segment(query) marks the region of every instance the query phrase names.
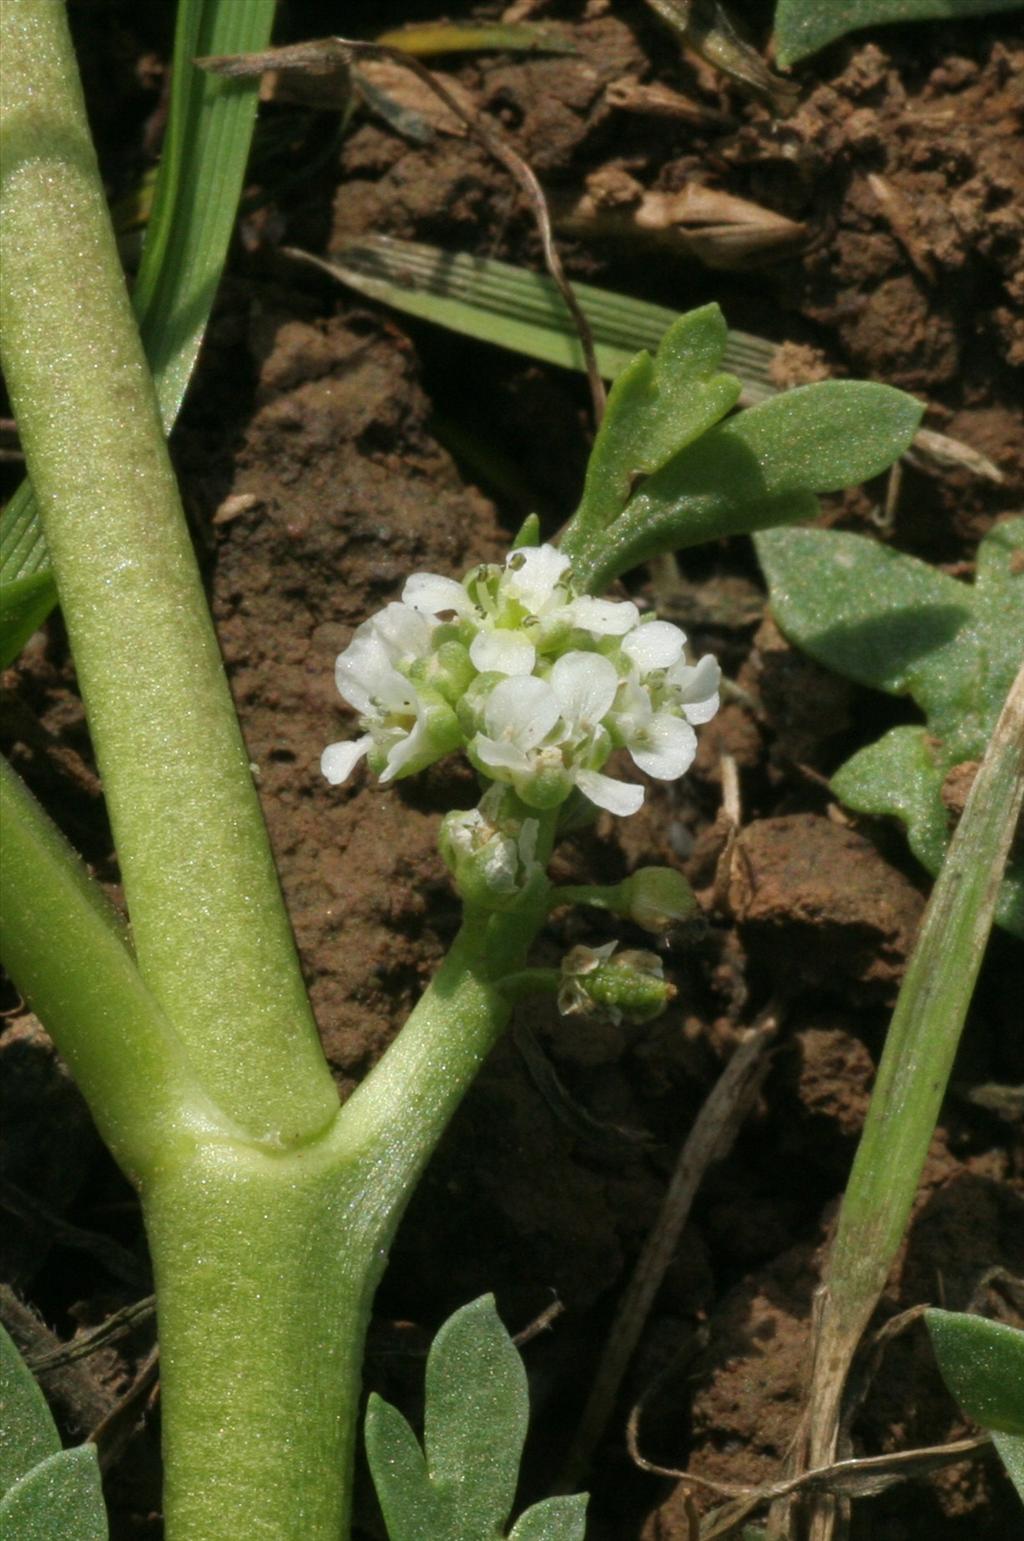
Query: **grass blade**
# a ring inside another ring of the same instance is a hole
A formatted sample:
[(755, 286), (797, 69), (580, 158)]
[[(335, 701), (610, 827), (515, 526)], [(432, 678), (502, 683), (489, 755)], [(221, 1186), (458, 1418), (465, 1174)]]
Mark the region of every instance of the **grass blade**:
[[(1024, 798), (1024, 671), (1022, 667), (1008, 695), (931, 896), (894, 1011), (866, 1121), (841, 1210), (822, 1295), (813, 1380), (805, 1421), (810, 1468), (833, 1459), (843, 1385), (855, 1347), (874, 1309), (905, 1230), (990, 931), (1004, 869)], [(809, 1534), (816, 1538), (831, 1534), (828, 1518), (821, 1516)]]
[[(233, 229), (251, 138), (257, 102), (256, 82), (220, 80), (196, 69), (191, 62), (196, 55), (245, 51), (263, 47), (269, 39), (275, 0), (180, 0), (175, 41), (171, 109), (150, 224), (133, 298), (166, 429), (174, 423), (197, 355)], [(49, 560), (30, 484), (24, 482), (0, 517), (0, 584), (48, 573)], [(26, 639), (23, 610), (18, 610), (24, 622), (0, 635), (0, 665), (9, 662)], [(37, 626), (41, 619), (35, 610), (31, 619)]]
[[(325, 261), (294, 249), (289, 253), (315, 265), (366, 296), (476, 339), (502, 346), (545, 362), (583, 370), (583, 354), (573, 323), (550, 277), (494, 259), (450, 252), (431, 246), (376, 235), (346, 247), (335, 260)], [(605, 380), (611, 380), (644, 348), (654, 353), (668, 327), (678, 319), (677, 311), (586, 284), (573, 283), (575, 294), (593, 329), (598, 365)], [(730, 330), (721, 365), (742, 380), (748, 405), (775, 393), (766, 376), (776, 345), (752, 335)]]

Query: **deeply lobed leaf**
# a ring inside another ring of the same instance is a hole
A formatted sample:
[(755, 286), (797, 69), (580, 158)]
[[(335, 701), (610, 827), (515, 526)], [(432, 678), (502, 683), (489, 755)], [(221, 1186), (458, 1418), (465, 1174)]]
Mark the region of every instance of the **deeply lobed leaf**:
[[(841, 766), (831, 781), (837, 797), (860, 813), (897, 816), (906, 826), (912, 851), (933, 876), (939, 871), (948, 844), (950, 819), (941, 792), (952, 768), (980, 759), (1024, 651), (1024, 518), (998, 524), (980, 545), (974, 585), (959, 582), (916, 560), (860, 535), (817, 530), (777, 530), (759, 534), (756, 543), (776, 619), (787, 636), (823, 665), (872, 688), (911, 697), (926, 715), (926, 725), (896, 727)], [(997, 914), (1000, 925), (1024, 935), (1024, 860), (1018, 857), (1009, 863)]]
[[(501, 1541), (514, 1499), (528, 1416), (528, 1390), (521, 1358), (497, 1314), (492, 1296), (485, 1296), (457, 1311), (440, 1329), (431, 1348), (426, 1368), (425, 1454), (403, 1415), (376, 1396), (371, 1396), (366, 1418), (366, 1444), (370, 1467), (392, 1541)], [(586, 1499), (584, 1494), (547, 1500), (522, 1514), (509, 1541), (582, 1541)]]

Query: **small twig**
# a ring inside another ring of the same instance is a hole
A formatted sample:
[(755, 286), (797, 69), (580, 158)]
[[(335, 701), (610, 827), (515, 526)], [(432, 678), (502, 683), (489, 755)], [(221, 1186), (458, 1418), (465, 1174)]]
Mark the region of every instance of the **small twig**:
[(630, 1457), (639, 1468), (655, 1476), (676, 1480), (712, 1497), (729, 1500), (740, 1508), (727, 1513), (720, 1511), (710, 1517), (711, 1525), (701, 1529), (701, 1541), (726, 1534), (757, 1508), (804, 1491), (818, 1491), (847, 1496), (874, 1496), (899, 1483), (967, 1459), (991, 1449), (991, 1435), (984, 1433), (939, 1445), (869, 1457), (841, 1460), (776, 1482), (757, 1486), (721, 1482), (686, 1470), (666, 1467), (645, 1458), (638, 1448), (637, 1431), (639, 1408), (629, 1422), (627, 1440)]
[(101, 1471), (108, 1472), (120, 1457), (134, 1432), (142, 1413), (140, 1405), (148, 1396), (158, 1377), (159, 1363), (159, 1348), (156, 1344), (146, 1358), (135, 1380), (127, 1391), (88, 1436), (88, 1442), (96, 1445)]
[(120, 1309), (95, 1327), (79, 1335), (76, 1339), (51, 1351), (27, 1356), (26, 1361), (35, 1374), (44, 1374), (81, 1360), (127, 1335), (138, 1325), (154, 1316), (156, 1311), (156, 1296), (149, 1295)]
[(595, 350), (592, 331), (564, 269), (556, 244), (547, 202), (533, 170), (479, 115), (469, 111), (430, 69), (413, 56), (380, 44), (333, 37), (293, 46), (245, 55), (199, 58), (197, 66), (226, 76), (256, 75), (270, 69), (314, 69), (332, 65), (348, 69), (354, 57), (385, 59), (410, 71), (459, 119), (482, 148), (511, 174), (523, 191), (536, 223), (547, 269), (573, 318), (583, 352), (596, 425), (601, 423), (606, 398)]
[(114, 1395), (88, 1364), (66, 1364), (61, 1358), (62, 1345), (56, 1336), (29, 1304), (21, 1300), (9, 1286), (0, 1284), (0, 1319), (29, 1367), (35, 1373), (44, 1375), (46, 1396), (69, 1433), (80, 1438), (108, 1413), (114, 1401)]
[(699, 1185), (708, 1167), (728, 1151), (755, 1098), (767, 1066), (767, 1052), (779, 1029), (780, 1011), (773, 1002), (744, 1035), (702, 1107), (680, 1153), (661, 1211), (646, 1241), (621, 1302), (558, 1486), (565, 1491), (573, 1489), (606, 1425), (622, 1381), (666, 1271), (676, 1251)]
[(541, 1312), (525, 1327), (512, 1336), (512, 1340), (519, 1349), (550, 1328), (551, 1324), (562, 1314), (565, 1308), (563, 1302), (556, 1297), (552, 1300), (551, 1304)]

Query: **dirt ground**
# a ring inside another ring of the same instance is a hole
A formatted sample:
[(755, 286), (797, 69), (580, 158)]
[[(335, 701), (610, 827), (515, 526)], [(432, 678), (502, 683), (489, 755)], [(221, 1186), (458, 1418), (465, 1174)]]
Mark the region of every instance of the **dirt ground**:
[[(570, 1026), (542, 1007), (525, 1015), (569, 1100), (543, 1096), (515, 1034), (498, 1046), (452, 1125), (406, 1215), (377, 1304), (367, 1381), (414, 1409), (424, 1344), (451, 1309), (490, 1289), (514, 1332), (558, 1298), (563, 1314), (525, 1348), (534, 1412), (523, 1499), (551, 1491), (629, 1273), (660, 1203), (679, 1145), (743, 1028), (774, 998), (784, 1025), (765, 1084), (732, 1152), (706, 1178), (591, 1473), (591, 1541), (681, 1541), (690, 1535), (683, 1487), (638, 1471), (626, 1455), (625, 1418), (639, 1406), (638, 1443), (649, 1460), (727, 1483), (766, 1482), (779, 1472), (801, 1403), (812, 1290), (871, 1090), (875, 1061), (928, 888), (896, 828), (854, 819), (833, 804), (825, 778), (846, 756), (913, 709), (834, 679), (791, 649), (771, 622), (749, 542), (731, 541), (688, 555), (673, 602), (697, 652), (714, 651), (740, 690), (705, 730), (694, 772), (675, 787), (653, 786), (642, 813), (618, 830), (606, 816), (558, 856), (563, 874), (613, 879), (648, 861), (677, 863), (701, 891), (706, 913), (664, 950), (678, 1000), (645, 1029)], [(453, 936), (459, 916), (434, 840), (442, 811), (476, 801), (473, 775), (455, 762), (383, 791), (362, 772), (341, 790), (326, 787), (317, 760), (347, 720), (333, 688), (334, 655), (414, 569), (453, 572), (498, 555), (531, 507), (551, 535), (575, 505), (591, 427), (581, 379), (389, 314), (281, 255), (285, 244), (328, 255), (368, 230), (539, 265), (533, 222), (509, 177), (466, 137), (442, 134), (419, 146), (363, 113), (337, 145), (337, 116), (270, 103), (248, 212), (173, 447), (324, 1043), (343, 1093), (360, 1080), (399, 1028)], [(616, 220), (568, 227), (561, 243), (570, 274), (682, 309), (717, 298), (732, 324), (776, 342), (778, 385), (832, 373), (890, 381), (927, 402), (926, 423), (989, 457), (1003, 479), (908, 465), (893, 500), (882, 483), (824, 501), (823, 516), (968, 576), (979, 537), (1024, 494), (1021, 376), (1024, 359), (1024, 53), (1009, 20), (882, 29), (836, 45), (799, 69), (796, 110), (779, 119), (677, 43), (640, 0), (538, 3), (525, 8), (576, 48), (558, 58), (489, 54), (440, 62), (536, 170), (559, 211), (583, 198)], [(9, 991), (3, 1036), (8, 1279), (62, 1339), (148, 1292), (138, 1212), (41, 1030)], [(964, 1309), (996, 1271), (1024, 1275), (1021, 1114), (1024, 949), (994, 937), (904, 1249), (878, 1322), (923, 1301)], [(59, 619), (5, 676), (6, 743), (16, 764), (115, 892), (117, 873)], [(72, 1), (90, 100), (113, 194), (131, 187), (159, 144), (168, 42), (162, 9)], [(852, 1535), (895, 1541), (1003, 1541), (1020, 1523), (1016, 1500), (991, 1460), (975, 1460), (858, 1503)], [(890, 1343), (853, 1427), (853, 1450), (868, 1455), (953, 1439), (967, 1428), (940, 1384), (919, 1322)], [(698, 262), (676, 231), (644, 232), (629, 217), (643, 197), (696, 186), (750, 200), (797, 225), (796, 240), (723, 270)], [(158, 1538), (158, 1400), (150, 1393), (128, 1416), (108, 1483), (116, 1538)], [(80, 1438), (130, 1385), (153, 1341), (152, 1321), (49, 1388), (69, 1432)], [(723, 755), (738, 765), (744, 825), (727, 884), (717, 882)], [(686, 118), (616, 106), (621, 81), (668, 88), (696, 109)], [(437, 13), (412, 1), (347, 7), (352, 35)], [(319, 36), (339, 25), (335, 7), (292, 0), (282, 20), (289, 37)], [(539, 950), (556, 959), (570, 942), (625, 933), (574, 914), (552, 926)], [(755, 40), (768, 35), (769, 6), (744, 8)], [(499, 7), (457, 5), (449, 14), (493, 16)], [(364, 1534), (381, 1534), (367, 1496)]]

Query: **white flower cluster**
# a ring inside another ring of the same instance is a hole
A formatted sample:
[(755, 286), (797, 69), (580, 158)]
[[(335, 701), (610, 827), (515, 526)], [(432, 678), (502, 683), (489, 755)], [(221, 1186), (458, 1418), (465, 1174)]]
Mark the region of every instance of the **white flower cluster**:
[(360, 715), (363, 736), (327, 747), (320, 762), (326, 778), (335, 784), (345, 781), (363, 754), (384, 783), (412, 773), (461, 746), (476, 768), (491, 781), (511, 786), (526, 805), (540, 810), (560, 804), (576, 787), (596, 805), (622, 816), (636, 811), (644, 800), (643, 788), (605, 776), (601, 769), (614, 748), (626, 747), (639, 769), (656, 778), (674, 781), (690, 767), (696, 748), (694, 726), (708, 721), (718, 709), (719, 667), (709, 654), (690, 666), (684, 655), (685, 634), (671, 623), (641, 617), (635, 605), (578, 594), (568, 559), (552, 545), (513, 550), (502, 566), (478, 566), (461, 582), (428, 572), (412, 575), (401, 598), (361, 625), (335, 665), (339, 693)]

